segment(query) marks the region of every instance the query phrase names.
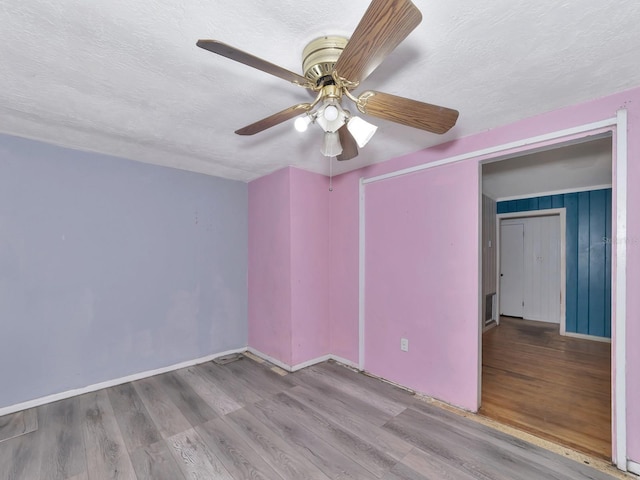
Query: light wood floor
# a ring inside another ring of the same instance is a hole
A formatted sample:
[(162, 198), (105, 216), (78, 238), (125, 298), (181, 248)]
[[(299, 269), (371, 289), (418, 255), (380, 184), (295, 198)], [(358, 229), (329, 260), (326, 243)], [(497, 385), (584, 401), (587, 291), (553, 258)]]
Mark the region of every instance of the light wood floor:
[(611, 458), (611, 344), (560, 336), (558, 325), (506, 317), (502, 317), (500, 325), (483, 334), (482, 406), (480, 413), (496, 420), (557, 443), (607, 460)]
[(177, 480), (186, 479), (317, 480), (336, 479), (384, 480), (559, 479), (606, 479), (613, 478), (584, 465), (539, 448), (420, 400), (400, 389), (332, 363), (326, 363), (281, 377), (265, 365), (246, 358), (223, 366), (209, 363), (43, 406), (37, 409), (37, 430), (0, 443), (0, 479), (130, 479)]

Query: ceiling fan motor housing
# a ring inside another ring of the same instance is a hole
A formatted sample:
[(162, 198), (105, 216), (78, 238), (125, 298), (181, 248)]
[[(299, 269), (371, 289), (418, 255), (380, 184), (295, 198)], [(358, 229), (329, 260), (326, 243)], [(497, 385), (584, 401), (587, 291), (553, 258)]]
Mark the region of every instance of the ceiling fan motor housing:
[(348, 42), (348, 38), (337, 36), (323, 36), (312, 41), (304, 48), (302, 59), (304, 76), (313, 82), (315, 85), (320, 86), (333, 83), (332, 73), (337, 61)]

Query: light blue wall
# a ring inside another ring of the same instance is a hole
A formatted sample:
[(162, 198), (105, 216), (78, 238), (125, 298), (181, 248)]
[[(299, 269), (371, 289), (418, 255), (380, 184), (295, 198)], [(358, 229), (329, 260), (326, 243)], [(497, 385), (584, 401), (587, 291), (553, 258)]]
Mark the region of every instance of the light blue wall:
[(601, 189), (585, 192), (531, 198), (519, 200), (497, 202), (498, 214), (555, 208), (566, 208), (566, 330), (570, 332), (611, 338), (611, 240), (612, 189)]
[(56, 147), (0, 134), (0, 408), (36, 398), (158, 368), (247, 345), (247, 294), (248, 190), (244, 183)]

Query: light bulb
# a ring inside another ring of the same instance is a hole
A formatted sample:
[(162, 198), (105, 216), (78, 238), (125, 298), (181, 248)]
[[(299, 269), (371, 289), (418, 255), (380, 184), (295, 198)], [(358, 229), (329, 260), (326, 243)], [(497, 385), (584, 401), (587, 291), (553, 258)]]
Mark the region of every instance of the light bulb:
[(315, 120), (322, 129), (326, 132), (335, 132), (344, 125), (347, 117), (340, 105), (333, 104), (329, 103), (324, 106), (317, 116)]
[(305, 115), (297, 118), (294, 123), (294, 128), (299, 132), (305, 132), (308, 128), (308, 126), (311, 122), (311, 118), (307, 115)]
[(338, 118), (339, 112), (336, 106), (332, 105), (329, 105), (325, 107), (324, 112), (323, 114), (326, 120), (331, 121), (329, 122), (334, 121)]

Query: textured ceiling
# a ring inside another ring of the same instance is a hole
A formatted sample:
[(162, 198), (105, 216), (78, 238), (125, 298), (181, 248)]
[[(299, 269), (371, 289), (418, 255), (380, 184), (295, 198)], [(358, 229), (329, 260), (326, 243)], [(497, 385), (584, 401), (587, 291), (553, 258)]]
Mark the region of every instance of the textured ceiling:
[(611, 136), (568, 146), (541, 151), (483, 165), (483, 193), (494, 199), (500, 200), (514, 197), (535, 195), (566, 190), (580, 190), (612, 185), (612, 141)]
[[(245, 181), (289, 165), (327, 174), (329, 161), (319, 153), (321, 132), (316, 126), (303, 134), (296, 133), (291, 121), (249, 138), (236, 136), (234, 130), (287, 107), (311, 99), (307, 92), (286, 82), (195, 47), (198, 38), (215, 38), (301, 74), (301, 51), (310, 39), (329, 34), (350, 35), (369, 4), (367, 0), (338, 1), (285, 0), (280, 2), (179, 0), (44, 0), (10, 1), (0, 1), (0, 131), (68, 146)], [(333, 164), (336, 174), (548, 111), (640, 85), (640, 69), (637, 58), (640, 47), (640, 3), (636, 0), (537, 0), (449, 1), (413, 0), (424, 16), (421, 24), (364, 83), (364, 87), (458, 109), (461, 113), (458, 125), (443, 137), (376, 119), (379, 130), (357, 159)]]

